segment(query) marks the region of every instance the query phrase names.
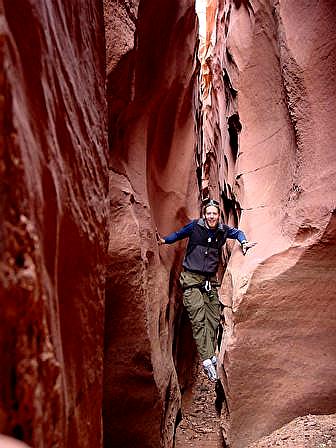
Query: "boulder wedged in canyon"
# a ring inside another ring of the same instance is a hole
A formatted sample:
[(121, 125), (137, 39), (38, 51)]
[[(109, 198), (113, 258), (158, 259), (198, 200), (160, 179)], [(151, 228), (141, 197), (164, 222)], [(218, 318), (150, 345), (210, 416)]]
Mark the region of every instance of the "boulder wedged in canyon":
[[(107, 277), (104, 388), (104, 438), (106, 446), (141, 447), (171, 447), (181, 398), (179, 386), (187, 381), (186, 369), (194, 355), (191, 334), (186, 325), (178, 335), (176, 329), (184, 319), (177, 293), (177, 277), (180, 267), (183, 243), (158, 249), (155, 237), (156, 228), (163, 235), (186, 223), (188, 219), (198, 213), (197, 206), (198, 190), (195, 157), (195, 128), (198, 124), (197, 110), (198, 106), (196, 45), (197, 39), (196, 16), (193, 1), (156, 1), (123, 3), (105, 0), (105, 14), (107, 49), (110, 156), (110, 214), (109, 263)], [(173, 362), (175, 357), (177, 363), (178, 377)], [(181, 341), (182, 332), (186, 340)], [(116, 43), (115, 35), (120, 37)]]
[(102, 445), (102, 428), (101, 424), (104, 308), (104, 267), (107, 247), (106, 222), (108, 177), (107, 162), (107, 111), (105, 95), (105, 54), (103, 8), (94, 1), (49, 2), (4, 0), (1, 4), (1, 56), (4, 70), (1, 80), (1, 207), (0, 324), (1, 328), (0, 343), (1, 373), (0, 430), (35, 447), (98, 447)]
[(227, 398), (226, 420), (223, 425), (227, 442), (234, 448), (242, 448), (298, 416), (313, 413), (333, 413), (336, 409), (336, 327), (335, 276), (336, 272), (335, 221), (336, 162), (334, 153), (336, 106), (335, 90), (336, 72), (335, 30), (336, 6), (333, 1), (310, 2), (262, 1), (221, 1), (216, 22), (217, 42), (208, 63), (212, 71), (211, 83), (204, 127), (204, 147), (211, 155), (215, 168), (210, 173), (209, 182), (222, 196), (227, 220), (245, 230), (249, 240), (259, 242), (244, 258), (238, 248), (234, 248), (222, 283), (221, 294), (225, 309), (226, 325), (221, 357), (225, 367), (220, 372)]

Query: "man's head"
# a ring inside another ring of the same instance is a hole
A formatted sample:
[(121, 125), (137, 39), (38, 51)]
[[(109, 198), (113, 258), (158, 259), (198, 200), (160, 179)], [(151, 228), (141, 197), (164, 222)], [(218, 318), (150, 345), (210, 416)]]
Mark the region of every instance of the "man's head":
[(212, 229), (216, 228), (219, 222), (220, 213), (220, 209), (219, 204), (218, 202), (214, 200), (210, 200), (204, 207), (203, 212), (204, 218), (208, 227)]

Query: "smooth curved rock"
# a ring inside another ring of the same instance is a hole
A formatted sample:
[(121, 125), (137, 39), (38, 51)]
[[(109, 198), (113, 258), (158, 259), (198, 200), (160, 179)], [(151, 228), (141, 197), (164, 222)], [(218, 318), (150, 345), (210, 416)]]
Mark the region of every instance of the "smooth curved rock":
[(0, 435), (0, 448), (29, 448), (28, 445), (25, 444), (17, 440), (6, 436)]
[(334, 123), (336, 116), (335, 100), (336, 56), (334, 39), (336, 10), (334, 2), (326, 0), (318, 3), (274, 1), (226, 1), (219, 4), (217, 24), (217, 45), (212, 54), (211, 108), (206, 110), (204, 150), (210, 148), (212, 156), (209, 181), (213, 195), (222, 195), (227, 222), (238, 225), (258, 244), (244, 259), (239, 249), (234, 247), (221, 290), (226, 316), (226, 333), (221, 355), (224, 365), (221, 375), (227, 397), (229, 421), (226, 438), (233, 448), (240, 448), (290, 421), (297, 416), (312, 413), (333, 413), (336, 409), (336, 333), (335, 329), (336, 307), (334, 296), (336, 267), (335, 230), (336, 190), (334, 144), (336, 136)]
[[(122, 29), (123, 52), (117, 44), (117, 59), (108, 54), (108, 92), (110, 135), (110, 219), (109, 261), (106, 300), (106, 324), (104, 390), (104, 425), (106, 446), (139, 447), (171, 447), (181, 398), (179, 384), (184, 385), (188, 377), (186, 370), (195, 352), (184, 347), (192, 341), (188, 327), (180, 332), (186, 337), (182, 344), (177, 328), (186, 321), (181, 314), (181, 297), (178, 293), (177, 277), (181, 262), (183, 242), (173, 247), (163, 246), (159, 251), (155, 237), (155, 230), (165, 234), (180, 226), (196, 213), (198, 188), (194, 153), (196, 142), (194, 130), (197, 118), (190, 112), (198, 107), (195, 72), (196, 65), (195, 48), (197, 34), (195, 9), (192, 0), (128, 2), (114, 15), (114, 1), (105, 1), (105, 19), (107, 26), (107, 47), (112, 49), (115, 43), (113, 30)], [(176, 358), (178, 373), (172, 361)]]

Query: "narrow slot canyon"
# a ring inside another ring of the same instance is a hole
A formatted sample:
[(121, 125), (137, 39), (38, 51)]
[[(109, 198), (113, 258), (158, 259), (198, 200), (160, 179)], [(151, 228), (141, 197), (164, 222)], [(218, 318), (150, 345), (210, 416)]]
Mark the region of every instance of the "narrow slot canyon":
[[(332, 0), (201, 0), (153, 0), (1, 0), (1, 124), (0, 167), (1, 178), (0, 345), (0, 448), (268, 448), (336, 448), (336, 156), (334, 145), (336, 138), (336, 3)], [(229, 238), (223, 248), (218, 276), (221, 314), (217, 337), (217, 382), (210, 382), (202, 369), (179, 280), (186, 249), (186, 240), (160, 245), (157, 240), (201, 217), (209, 198), (220, 202), (220, 220), (229, 226), (242, 229), (254, 245), (244, 256), (239, 242)]]

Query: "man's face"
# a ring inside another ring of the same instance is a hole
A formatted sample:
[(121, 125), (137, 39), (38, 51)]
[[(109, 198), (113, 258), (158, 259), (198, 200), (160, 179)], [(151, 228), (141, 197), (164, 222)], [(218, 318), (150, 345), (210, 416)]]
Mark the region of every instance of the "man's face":
[(210, 206), (206, 208), (205, 213), (205, 219), (207, 224), (209, 228), (213, 229), (217, 227), (219, 220), (219, 213), (218, 209), (214, 206)]

